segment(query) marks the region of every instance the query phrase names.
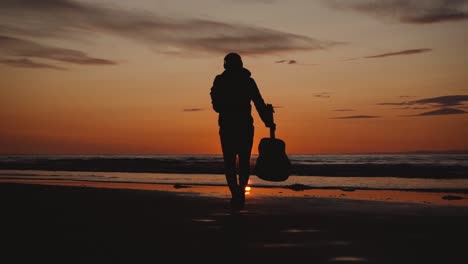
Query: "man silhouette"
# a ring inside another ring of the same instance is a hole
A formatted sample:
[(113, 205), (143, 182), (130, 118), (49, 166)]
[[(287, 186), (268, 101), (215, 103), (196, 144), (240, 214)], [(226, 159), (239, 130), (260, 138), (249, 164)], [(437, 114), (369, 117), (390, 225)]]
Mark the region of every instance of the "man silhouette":
[[(244, 208), (245, 200), (245, 187), (247, 186), (250, 174), (250, 159), (253, 141), (254, 131), (253, 119), (251, 113), (251, 102), (252, 100), (262, 120), (267, 127), (273, 127), (274, 123), (268, 117), (266, 105), (254, 80), (249, 70), (245, 69), (240, 55), (236, 53), (228, 53), (224, 59), (224, 72), (215, 78), (210, 92), (213, 109), (219, 114), (218, 122), (219, 126), (219, 132), (224, 161), (226, 182), (231, 193), (231, 208), (234, 210), (239, 210)], [(236, 159), (238, 159), (238, 170), (236, 170)], [(237, 171), (239, 176), (237, 179)]]

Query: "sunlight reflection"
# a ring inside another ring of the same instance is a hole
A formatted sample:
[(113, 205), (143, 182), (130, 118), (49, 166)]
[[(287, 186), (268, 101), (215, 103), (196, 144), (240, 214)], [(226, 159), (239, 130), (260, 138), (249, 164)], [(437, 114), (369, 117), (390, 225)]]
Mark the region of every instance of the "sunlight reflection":
[(245, 193), (246, 195), (250, 195), (251, 193), (252, 188), (250, 186), (246, 186), (245, 189)]
[(197, 222), (207, 222), (207, 223), (211, 222), (215, 222), (217, 220), (213, 219), (192, 219), (192, 221)]
[(350, 256), (342, 256), (340, 257), (335, 257), (330, 259), (330, 261), (335, 262), (367, 262), (367, 259), (358, 257)]
[(293, 233), (308, 233), (317, 232), (321, 232), (321, 230), (313, 229), (286, 229), (288, 230), (283, 230), (280, 232)]
[(268, 243), (261, 245), (265, 248), (285, 248), (298, 247), (299, 245), (300, 244), (290, 243)]

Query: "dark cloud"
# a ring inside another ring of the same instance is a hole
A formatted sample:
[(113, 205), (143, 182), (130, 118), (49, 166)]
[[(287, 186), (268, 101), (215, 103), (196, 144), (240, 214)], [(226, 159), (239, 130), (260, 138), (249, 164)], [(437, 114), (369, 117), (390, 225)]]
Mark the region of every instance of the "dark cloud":
[(429, 14), (418, 16), (411, 17), (411, 16), (401, 18), (401, 22), (407, 23), (420, 24), (436, 23), (438, 22), (451, 21), (464, 20), (468, 19), (468, 13), (460, 11), (452, 10), (454, 11), (450, 11), (447, 13), (433, 14)]
[(410, 55), (423, 53), (432, 51), (432, 49), (426, 48), (421, 48), (419, 49), (410, 49), (394, 52), (385, 53), (374, 55), (367, 56), (360, 58), (353, 58), (341, 60), (342, 61), (350, 61), (362, 59), (370, 59), (383, 58), (393, 56), (395, 56)]
[[(38, 63), (31, 63), (32, 61), (28, 58), (38, 58), (70, 63), (76, 64), (97, 65), (111, 65), (116, 64), (116, 62), (109, 60), (98, 58), (88, 56), (86, 53), (80, 51), (69, 49), (60, 48), (48, 46), (31, 41), (17, 38), (0, 35), (0, 55), (6, 56), (17, 57), (13, 59), (6, 59), (10, 61), (9, 65), (17, 64), (32, 65)], [(47, 68), (62, 68), (55, 66), (51, 66)]]
[(354, 109), (334, 109), (333, 111), (339, 112), (343, 112), (354, 111)]
[(324, 95), (318, 94), (319, 95), (314, 95), (315, 97), (322, 98), (329, 98), (332, 96), (328, 95)]
[(275, 61), (275, 63), (282, 64), (294, 65), (307, 66), (314, 66), (319, 64), (303, 63), (301, 63), (296, 60), (292, 59), (287, 59), (289, 60), (281, 60)]
[(354, 115), (352, 116), (335, 117), (331, 118), (332, 119), (361, 119), (376, 118), (380, 118), (381, 116), (364, 115)]
[(275, 63), (280, 63), (291, 64), (295, 64), (298, 62), (295, 60), (278, 60), (280, 61), (275, 61)]
[(401, 98), (413, 98), (417, 96), (403, 95), (398, 96)]
[(422, 48), (420, 49), (412, 49), (399, 51), (395, 52), (379, 54), (370, 56), (366, 56), (363, 58), (382, 58), (391, 56), (408, 55), (417, 54), (432, 51), (432, 49), (426, 48)]
[(313, 95), (314, 97), (323, 98), (329, 98), (331, 97), (330, 93), (326, 92), (321, 92), (323, 93), (318, 93)]
[(447, 115), (460, 114), (464, 114), (468, 113), (468, 112), (465, 111), (460, 109), (450, 108), (441, 108), (443, 109), (433, 110), (435, 111), (424, 112), (413, 116), (425, 116), (442, 115)]
[(468, 19), (468, 15), (467, 8), (468, 0), (388, 0), (382, 0), (378, 1), (370, 0), (324, 0), (323, 2), (330, 7), (343, 10), (351, 10), (373, 16), (379, 19), (384, 19), (396, 21), (403, 23), (416, 24), (426, 24), (443, 22), (464, 20)]
[(206, 109), (200, 108), (186, 108), (188, 109), (183, 109), (184, 112), (194, 112), (203, 111)]
[(377, 105), (411, 105), (416, 105), (420, 104), (424, 105), (427, 104), (434, 105), (440, 107), (448, 107), (462, 105), (464, 101), (465, 102), (468, 101), (468, 95), (451, 95), (449, 96), (442, 96), (422, 99), (418, 100), (402, 102), (394, 102), (378, 103)]
[(427, 107), (412, 107), (406, 106), (408, 107), (402, 107), (394, 108), (392, 109), (407, 110), (417, 110), (430, 109)]
[(49, 64), (36, 62), (26, 58), (14, 59), (1, 59), (0, 57), (0, 63), (14, 67), (29, 68), (38, 69), (42, 68), (46, 68), (58, 70), (66, 70), (66, 68), (61, 67)]
[(462, 105), (462, 103), (468, 101), (468, 95), (453, 95), (449, 96), (443, 96), (430, 98), (422, 99), (410, 102), (412, 104), (434, 104), (445, 107)]
[(324, 41), (301, 35), (248, 25), (221, 22), (204, 19), (193, 19), (171, 18), (123, 9), (112, 8), (105, 8), (96, 4), (84, 3), (67, 0), (24, 0), (20, 1), (2, 0), (0, 4), (0, 14), (2, 18), (0, 25), (0, 33), (7, 34), (20, 34), (39, 37), (64, 37), (89, 36), (101, 33), (112, 34), (148, 44), (153, 49), (161, 52), (177, 54), (194, 52), (223, 53), (233, 51), (245, 54), (262, 54), (279, 53), (287, 51), (300, 51), (323, 50), (342, 43), (333, 41)]

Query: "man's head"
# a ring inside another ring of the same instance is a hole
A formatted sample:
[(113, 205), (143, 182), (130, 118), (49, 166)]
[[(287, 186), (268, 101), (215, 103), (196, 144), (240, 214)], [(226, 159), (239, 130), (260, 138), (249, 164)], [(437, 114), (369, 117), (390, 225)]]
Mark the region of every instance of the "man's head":
[(243, 63), (240, 55), (236, 53), (230, 53), (226, 55), (224, 59), (224, 68), (227, 70), (231, 69), (242, 68), (243, 67)]

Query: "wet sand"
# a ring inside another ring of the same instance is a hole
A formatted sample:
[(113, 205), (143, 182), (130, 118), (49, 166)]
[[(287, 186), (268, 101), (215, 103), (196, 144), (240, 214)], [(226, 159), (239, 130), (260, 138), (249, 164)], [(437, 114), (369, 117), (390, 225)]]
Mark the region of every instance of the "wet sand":
[(459, 200), (442, 199), (446, 194), (435, 194), (433, 199), (442, 203), (421, 202), (429, 198), (415, 198), (411, 195), (401, 201), (385, 200), (390, 194), (397, 198), (401, 195), (376, 191), (372, 195), (364, 191), (312, 190), (302, 192), (273, 188), (262, 194), (260, 190), (253, 190), (247, 201), (247, 208), (239, 213), (231, 213), (227, 207), (229, 198), (223, 187), (202, 187), (144, 184), (140, 186), (120, 186), (115, 184), (71, 182), (60, 186), (51, 182), (44, 184), (1, 182), (0, 187), (2, 239), (5, 243), (2, 249), (2, 263), (169, 263), (185, 261), (195, 261), (226, 263), (258, 261), (276, 263), (292, 262), (303, 263), (465, 263), (468, 258), (468, 208), (465, 195), (461, 195)]

